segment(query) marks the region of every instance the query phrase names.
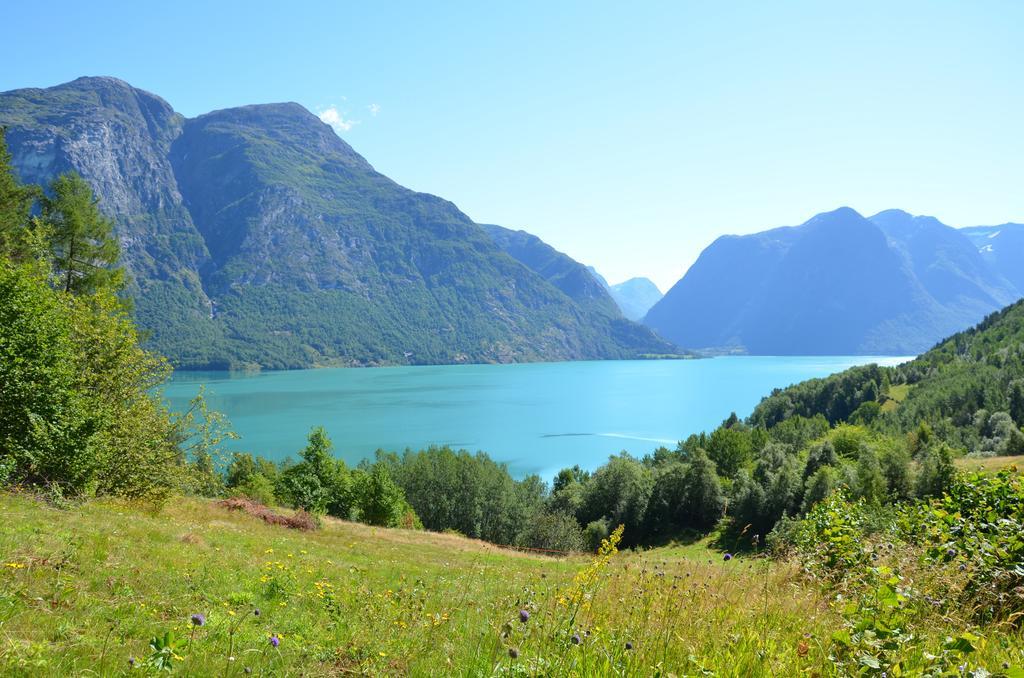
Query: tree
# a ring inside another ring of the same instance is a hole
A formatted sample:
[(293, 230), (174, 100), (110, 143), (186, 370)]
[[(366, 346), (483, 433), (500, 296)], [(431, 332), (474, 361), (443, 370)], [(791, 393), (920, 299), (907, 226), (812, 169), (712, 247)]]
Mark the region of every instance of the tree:
[(584, 544), (583, 532), (573, 516), (562, 513), (541, 512), (535, 516), (525, 528), (519, 540), (520, 545), (533, 548), (560, 551), (577, 552), (583, 550)]
[[(356, 493), (357, 497), (356, 502), (359, 519), (368, 524), (389, 527), (397, 527), (401, 525), (405, 516), (414, 512), (406, 501), (405, 496), (401, 489), (391, 478), (385, 464), (375, 464), (369, 473), (357, 471), (358, 476)], [(418, 524), (419, 520), (415, 519), (409, 522)]]
[(97, 201), (88, 183), (74, 172), (58, 176), (50, 185), (50, 194), (42, 199), (42, 215), (50, 230), (53, 266), (58, 288), (67, 293), (88, 294), (104, 288), (118, 291), (124, 286), (124, 274), (122, 269), (114, 267), (120, 256), (120, 249), (113, 233), (113, 222), (100, 212)]
[(861, 449), (856, 462), (856, 489), (858, 496), (874, 504), (881, 504), (887, 496), (887, 486), (882, 467), (877, 454), (871, 447), (864, 445)]
[(706, 454), (699, 452), (692, 456), (686, 468), (683, 479), (686, 490), (682, 506), (683, 512), (687, 516), (691, 526), (700, 529), (711, 529), (721, 518), (725, 508), (725, 499), (714, 463)]
[(720, 427), (711, 434), (706, 450), (708, 455), (715, 464), (719, 474), (723, 477), (730, 478), (735, 477), (739, 470), (745, 466), (753, 458), (753, 446), (750, 434), (737, 428), (724, 428)]
[[(610, 524), (623, 524), (636, 535), (638, 528), (642, 526), (654, 483), (651, 471), (626, 452), (609, 458), (608, 463), (598, 469), (591, 477), (585, 486), (583, 505), (578, 516), (582, 525), (603, 517), (608, 518)], [(637, 541), (635, 536), (631, 540)]]
[(15, 173), (11, 164), (11, 155), (6, 144), (6, 128), (0, 127), (0, 256), (6, 256), (16, 259), (20, 258), (23, 231), (29, 223), (29, 217), (33, 203), (38, 195), (38, 189), (34, 186), (22, 185)]
[(1018, 427), (1024, 429), (1024, 379), (1015, 379), (1009, 385), (1009, 413)]
[(956, 470), (953, 460), (953, 450), (944, 444), (939, 444), (927, 450), (921, 458), (921, 467), (915, 484), (915, 494), (919, 497), (941, 497), (951, 486), (956, 474)]
[(333, 444), (323, 427), (314, 427), (309, 434), (306, 447), (299, 452), (302, 461), (282, 472), (279, 483), (279, 494), (290, 501), (295, 508), (300, 508), (314, 514), (327, 514), (348, 519), (353, 503), (351, 476), (343, 461), (333, 458)]

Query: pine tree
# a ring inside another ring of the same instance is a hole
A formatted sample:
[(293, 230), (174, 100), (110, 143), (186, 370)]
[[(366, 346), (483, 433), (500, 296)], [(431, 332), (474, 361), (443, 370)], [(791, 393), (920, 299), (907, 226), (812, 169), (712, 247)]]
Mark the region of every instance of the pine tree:
[(113, 223), (99, 211), (97, 201), (87, 181), (72, 171), (57, 177), (50, 185), (50, 195), (42, 199), (43, 220), (49, 225), (54, 272), (58, 288), (67, 293), (89, 294), (101, 289), (122, 289), (124, 281), (123, 270), (114, 267), (120, 256), (120, 249), (113, 232)]

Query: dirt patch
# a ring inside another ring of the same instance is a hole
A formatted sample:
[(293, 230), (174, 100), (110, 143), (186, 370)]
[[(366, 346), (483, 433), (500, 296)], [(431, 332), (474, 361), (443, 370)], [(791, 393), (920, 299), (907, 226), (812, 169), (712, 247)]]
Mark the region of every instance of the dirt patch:
[(260, 503), (244, 498), (230, 498), (217, 502), (217, 506), (236, 511), (242, 511), (271, 525), (280, 525), (288, 528), (306, 531), (317, 529), (318, 525), (317, 520), (310, 514), (301, 510), (289, 515), (285, 515), (277, 513)]

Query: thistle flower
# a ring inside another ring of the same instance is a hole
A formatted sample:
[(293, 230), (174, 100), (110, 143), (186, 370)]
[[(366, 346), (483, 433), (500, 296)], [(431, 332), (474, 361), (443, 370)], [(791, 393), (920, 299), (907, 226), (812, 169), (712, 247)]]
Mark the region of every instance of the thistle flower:
[(272, 647), (277, 648), (280, 643), (280, 638), (275, 634), (269, 637), (269, 642)]
[(519, 613), (519, 618), (521, 622), (525, 624), (530, 618), (530, 612), (525, 609), (521, 609)]
[(205, 616), (199, 612), (195, 614), (191, 615), (191, 621), (192, 625), (197, 626), (201, 626), (205, 625)]

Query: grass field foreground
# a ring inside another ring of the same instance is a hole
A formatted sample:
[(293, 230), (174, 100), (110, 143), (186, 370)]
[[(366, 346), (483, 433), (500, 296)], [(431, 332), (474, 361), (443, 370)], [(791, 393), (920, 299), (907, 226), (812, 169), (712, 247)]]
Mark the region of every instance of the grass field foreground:
[[(27, 496), (0, 494), (0, 675), (124, 675), (170, 669), (181, 675), (703, 675), (831, 675), (832, 634), (843, 623), (832, 596), (800, 574), (798, 566), (751, 556), (726, 557), (702, 544), (558, 559), (517, 553), (453, 535), (376, 528), (330, 520), (317, 532), (300, 532), (270, 525), (201, 500), (180, 499), (160, 510), (100, 500), (59, 509)], [(993, 666), (1022, 659), (1013, 654), (1018, 635), (1008, 642), (987, 644), (976, 658)], [(937, 642), (962, 628), (962, 620), (932, 619), (917, 632)]]

